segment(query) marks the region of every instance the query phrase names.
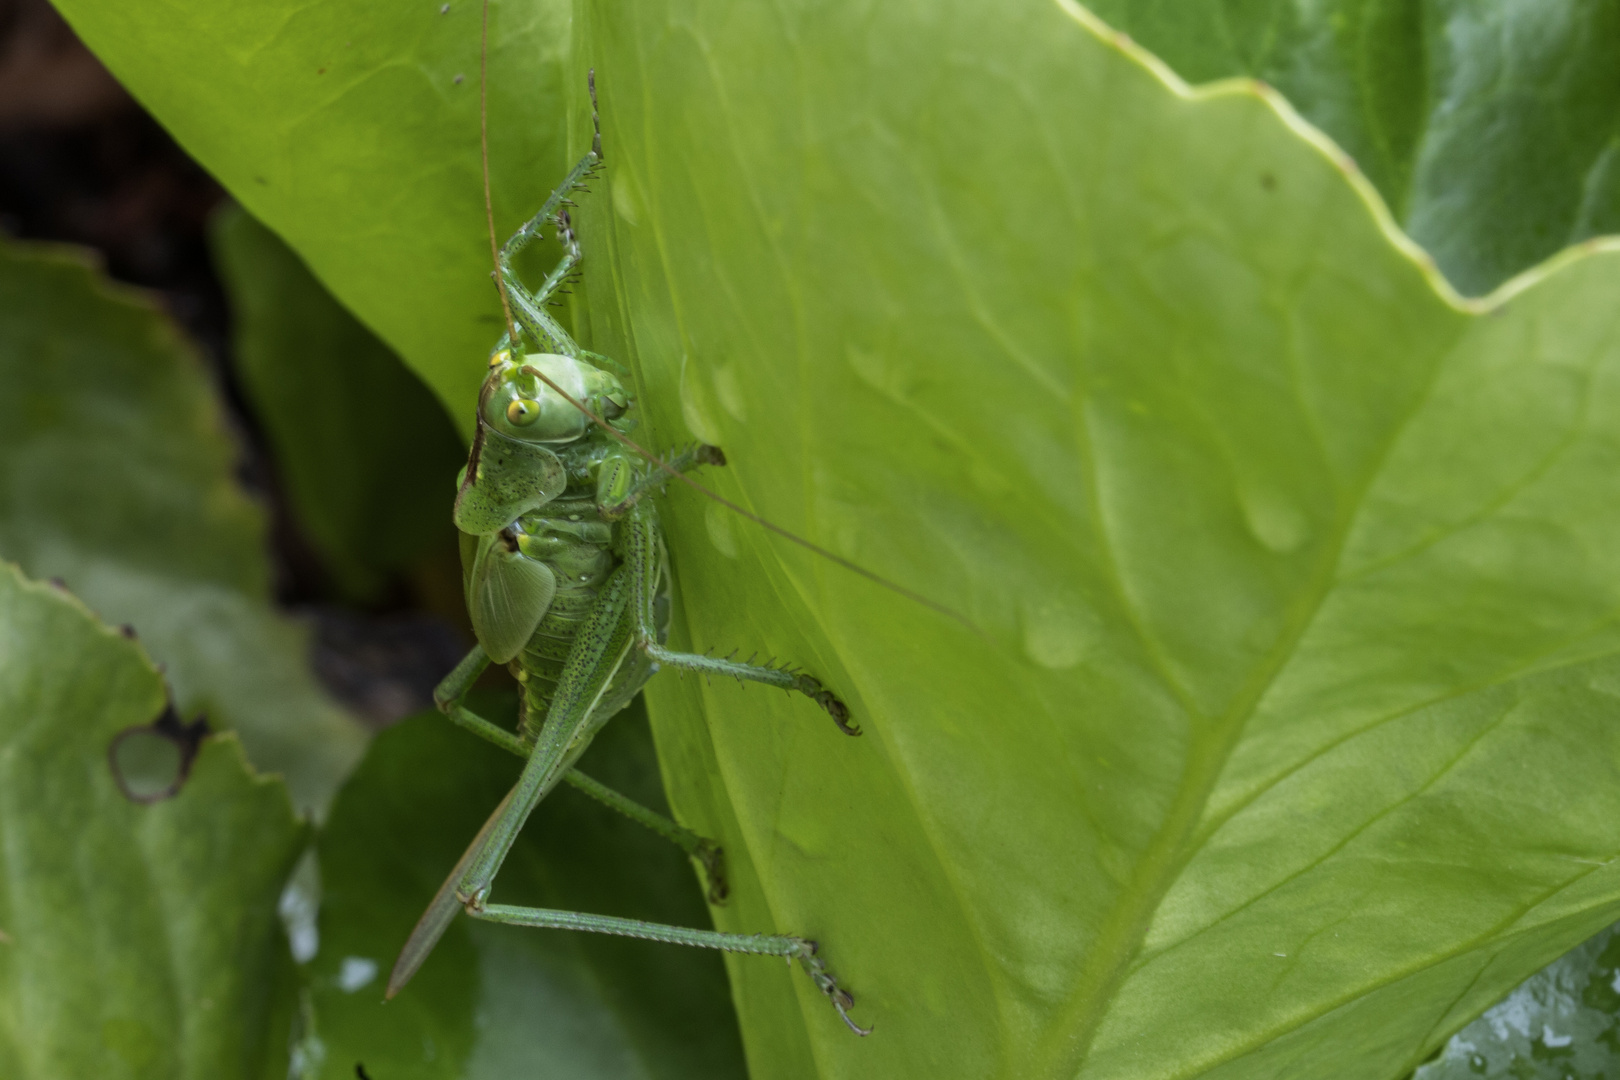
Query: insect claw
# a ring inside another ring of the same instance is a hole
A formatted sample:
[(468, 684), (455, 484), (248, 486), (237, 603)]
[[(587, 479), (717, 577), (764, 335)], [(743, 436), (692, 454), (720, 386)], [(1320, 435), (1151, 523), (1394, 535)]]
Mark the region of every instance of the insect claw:
[(592, 151), (598, 158), (602, 157), (601, 133), (599, 117), (599, 110), (595, 86), (594, 67), (588, 70), (588, 88), (592, 109), (593, 133), (593, 142)]
[(854, 1006), (855, 1000), (851, 993), (839, 985), (836, 979), (826, 968), (825, 963), (817, 956), (817, 942), (801, 939), (799, 951), (796, 956), (818, 989), (828, 998), (843, 1021), (856, 1034), (863, 1037), (871, 1034), (872, 1028), (862, 1028), (853, 1021), (846, 1011)]
[(719, 906), (725, 903), (729, 895), (725, 855), (723, 847), (705, 839), (698, 846), (695, 856), (704, 869), (708, 884), (707, 896), (709, 903)]
[(800, 673), (795, 676), (795, 688), (811, 698), (831, 715), (839, 729), (846, 735), (859, 736), (862, 732), (859, 726), (850, 722), (850, 713), (848, 707), (838, 698), (820, 684), (819, 680), (807, 674)]
[[(864, 1037), (870, 1035), (874, 1028), (860, 1028), (848, 1014), (847, 1008), (853, 1005), (853, 997), (846, 992), (840, 990), (836, 995), (828, 995), (840, 1017), (849, 1028), (853, 1032), (858, 1036)], [(848, 999), (848, 1006), (841, 999)]]

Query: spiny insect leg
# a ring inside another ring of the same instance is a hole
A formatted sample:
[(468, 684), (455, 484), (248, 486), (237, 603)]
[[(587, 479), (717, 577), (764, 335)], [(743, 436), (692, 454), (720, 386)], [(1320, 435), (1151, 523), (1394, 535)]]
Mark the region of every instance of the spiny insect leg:
[(557, 295), (564, 285), (571, 281), (583, 258), (582, 250), (572, 226), (572, 220), (566, 209), (559, 209), (555, 215), (560, 240), (564, 249), (563, 256), (536, 292), (535, 301), (544, 304)]
[(819, 990), (827, 996), (843, 1021), (857, 1036), (871, 1035), (872, 1028), (860, 1028), (849, 1015), (847, 1010), (856, 1004), (853, 995), (841, 986), (817, 954), (817, 942), (800, 939), (801, 948), (794, 958), (798, 959)]
[(597, 94), (595, 81), (594, 68), (589, 68), (587, 78), (588, 93), (591, 105), (591, 112), (593, 128), (593, 141), (592, 152), (599, 162), (603, 159), (602, 137)]
[[(545, 304), (531, 295), (512, 271), (504, 265), (499, 272), (513, 309), (514, 316), (524, 333), (539, 347), (577, 358), (581, 350), (568, 334), (545, 309)], [(519, 344), (510, 341), (510, 335), (505, 335), (496, 348)]]
[(537, 213), (518, 230), (500, 249), (500, 262), (503, 269), (510, 269), (510, 261), (536, 237), (547, 223), (552, 221), (572, 191), (583, 186), (583, 181), (597, 166), (601, 160), (598, 152), (593, 149), (573, 167), (560, 185), (550, 195)]
[(629, 368), (613, 358), (587, 350), (580, 349), (579, 357), (592, 363), (596, 367), (612, 371), (620, 376), (629, 377), (631, 373)]
[(436, 687), (433, 693), (434, 704), (441, 710), (447, 712), (451, 705), (460, 701), (492, 662), (481, 645), (474, 645), (469, 652)]
[[(710, 902), (718, 905), (724, 902), (729, 893), (723, 850), (719, 844), (688, 829), (666, 816), (640, 804), (572, 768), (563, 778), (566, 782), (605, 805), (671, 841), (704, 867)], [(532, 749), (520, 736), (478, 715), (462, 705), (464, 695), (491, 662), (482, 647), (476, 645), (435, 690), (434, 697), (438, 709), (459, 726), (517, 756), (527, 758)]]
[(462, 703), (467, 692), (492, 662), (481, 645), (476, 645), (469, 652), (434, 690), (433, 696), (436, 707), (454, 723), (478, 736), (519, 756), (528, 757), (529, 749), (517, 735), (465, 708)]
[[(612, 521), (622, 517), (645, 495), (660, 488), (667, 480), (667, 473), (655, 468), (634, 480), (626, 493), (614, 502), (601, 504), (598, 508), (606, 519)], [(721, 448), (699, 443), (685, 448), (665, 458), (665, 464), (678, 472), (688, 472), (707, 465), (722, 466), (727, 463)]]
[(707, 880), (709, 903), (722, 905), (729, 894), (724, 852), (720, 845), (678, 824), (671, 819), (632, 800), (574, 768), (564, 777), (565, 781), (597, 801), (671, 841), (703, 866)]
[(506, 813), (497, 821), (481, 849), (462, 876), (456, 893), (470, 908), (483, 903), (500, 868), (531, 812), (568, 770), (590, 740), (579, 738), (588, 726), (595, 703), (617, 667), (624, 640), (618, 629), (632, 593), (623, 567), (609, 576), (572, 644), (545, 717), (511, 797)]
[(848, 707), (812, 676), (802, 672), (741, 662), (734, 660), (669, 650), (659, 641), (652, 613), (652, 600), (660, 572), (655, 527), (646, 511), (638, 506), (631, 509), (626, 521), (626, 549), (627, 567), (632, 573), (632, 605), (636, 619), (637, 644), (649, 658), (660, 664), (710, 675), (726, 675), (804, 693), (829, 713), (841, 731), (853, 737), (861, 734), (860, 727), (851, 723)]
[(476, 918), (507, 924), (536, 928), (561, 929), (601, 933), (752, 955), (779, 956), (791, 961), (798, 960), (816, 986), (831, 1002), (845, 1024), (859, 1036), (869, 1035), (872, 1029), (859, 1027), (846, 1011), (854, 1005), (854, 996), (840, 985), (818, 956), (816, 942), (789, 935), (740, 934), (680, 927), (617, 917), (505, 905), (485, 905), (468, 911)]
[[(571, 191), (583, 187), (583, 181), (600, 163), (599, 152), (594, 149), (578, 162), (537, 213), (503, 245), (497, 258), (497, 271), (515, 310), (516, 319), (540, 347), (553, 347), (564, 355), (579, 356), (580, 349), (544, 308), (563, 280), (578, 264), (582, 256), (564, 206)], [(528, 293), (513, 267), (513, 260), (541, 231), (548, 222), (556, 224), (565, 249), (563, 259), (535, 294)]]

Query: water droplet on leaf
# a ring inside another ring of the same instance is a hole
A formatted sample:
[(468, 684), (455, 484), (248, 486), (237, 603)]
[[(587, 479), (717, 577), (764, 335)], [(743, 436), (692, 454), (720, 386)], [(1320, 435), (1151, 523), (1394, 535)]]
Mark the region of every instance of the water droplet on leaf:
[(614, 172), (611, 187), (611, 200), (615, 213), (630, 226), (638, 226), (641, 217), (640, 202), (637, 194), (633, 177), (628, 170), (621, 167)]
[(722, 439), (708, 406), (707, 395), (700, 383), (696, 365), (690, 364), (687, 356), (682, 356), (679, 395), (683, 419), (691, 433), (701, 441), (713, 445), (721, 445)]
[(729, 559), (738, 559), (739, 553), (732, 517), (729, 510), (717, 503), (707, 501), (705, 509), (705, 524), (708, 535), (716, 550)]
[(722, 406), (731, 417), (740, 423), (746, 422), (747, 416), (746, 402), (736, 376), (735, 369), (729, 365), (718, 369), (713, 377), (716, 394)]
[(1254, 537), (1267, 549), (1279, 554), (1291, 553), (1303, 545), (1311, 536), (1310, 522), (1304, 511), (1287, 498), (1271, 490), (1258, 488), (1240, 489), (1239, 498), (1247, 527)]
[(1023, 611), (1023, 647), (1030, 659), (1041, 666), (1055, 670), (1065, 670), (1077, 666), (1092, 650), (1100, 629), (1096, 614), (1080, 600), (1051, 597), (1025, 604)]

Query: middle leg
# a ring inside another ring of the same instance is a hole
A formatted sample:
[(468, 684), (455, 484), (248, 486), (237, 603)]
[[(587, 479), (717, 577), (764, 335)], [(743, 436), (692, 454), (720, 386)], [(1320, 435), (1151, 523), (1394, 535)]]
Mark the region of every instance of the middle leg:
[(852, 723), (848, 707), (812, 675), (786, 667), (778, 667), (671, 650), (659, 641), (653, 616), (652, 603), (661, 570), (656, 529), (647, 513), (637, 503), (630, 511), (625, 522), (627, 563), (632, 575), (631, 607), (636, 620), (636, 645), (657, 663), (680, 669), (762, 683), (807, 696), (829, 713), (840, 730), (847, 735), (861, 735), (860, 727)]
[[(398, 992), (418, 969), (460, 907), (474, 918), (523, 926), (597, 932), (758, 955), (775, 955), (798, 961), (853, 1032), (868, 1034), (847, 1015), (855, 1000), (834, 978), (817, 955), (815, 943), (797, 936), (740, 934), (658, 924), (618, 917), (489, 903), (490, 893), (501, 866), (530, 813), (588, 743), (591, 712), (633, 641), (635, 619), (630, 611), (631, 583), (627, 567), (622, 567), (609, 578), (573, 644), (551, 700), (550, 709), (518, 783), (496, 809), (431, 902), (402, 951), (389, 981), (389, 997)], [(464, 680), (477, 663), (470, 658), (457, 668)]]
[[(722, 905), (730, 894), (726, 876), (724, 850), (719, 844), (681, 825), (672, 819), (619, 793), (572, 767), (563, 777), (563, 781), (611, 809), (640, 824), (675, 844), (704, 868), (709, 903)], [(435, 704), (453, 723), (521, 758), (528, 758), (531, 748), (518, 735), (466, 708), (462, 703), (466, 693), (491, 662), (482, 647), (476, 645), (434, 691)]]

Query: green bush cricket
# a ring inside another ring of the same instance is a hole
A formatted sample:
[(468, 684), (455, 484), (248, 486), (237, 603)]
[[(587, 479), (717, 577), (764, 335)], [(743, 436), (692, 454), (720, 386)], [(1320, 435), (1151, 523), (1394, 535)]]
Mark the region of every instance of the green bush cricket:
[[(859, 735), (844, 704), (811, 675), (790, 669), (667, 649), (671, 574), (652, 494), (673, 476), (725, 461), (718, 448), (698, 445), (660, 461), (629, 440), (636, 404), (602, 356), (581, 349), (545, 308), (580, 266), (583, 254), (568, 213), (569, 197), (600, 169), (603, 159), (593, 72), (590, 79), (594, 143), (532, 219), (497, 250), (491, 212), (490, 238), (507, 329), (493, 351), (478, 400), (475, 435), (453, 508), (460, 533), (465, 597), (477, 644), (435, 690), (436, 704), (457, 724), (527, 760), (519, 781), (490, 817), (430, 903), (396, 961), (387, 989), (390, 998), (409, 981), (460, 909), (475, 918), (520, 926), (591, 931), (798, 961), (853, 1032), (868, 1035), (847, 1013), (855, 1001), (827, 969), (813, 941), (787, 934), (742, 934), (676, 927), (614, 917), (489, 903), (495, 877), (533, 808), (562, 780), (679, 844), (707, 871), (710, 902), (722, 902), (727, 891), (720, 847), (573, 769), (597, 732), (662, 666), (759, 682), (805, 695), (827, 711), (844, 734)], [(506, 664), (522, 686), (519, 727), (515, 734), (477, 715), (462, 704), (467, 691), (491, 663)], [(532, 294), (513, 271), (513, 260), (549, 223), (565, 248), (561, 261)], [(488, 210), (487, 125), (484, 172)]]

